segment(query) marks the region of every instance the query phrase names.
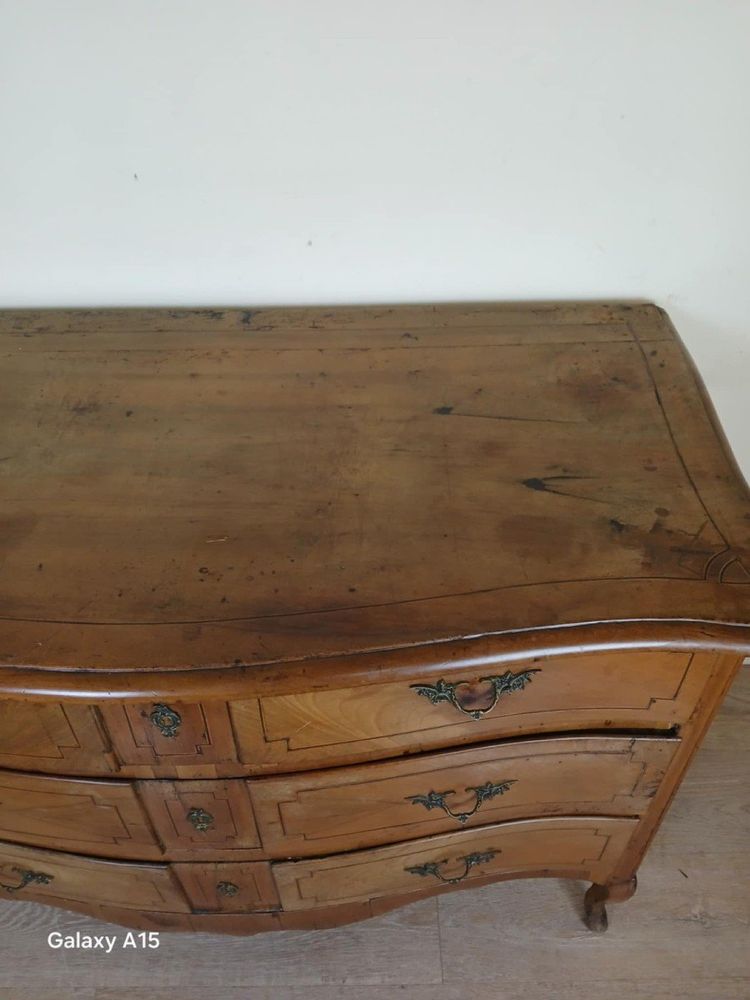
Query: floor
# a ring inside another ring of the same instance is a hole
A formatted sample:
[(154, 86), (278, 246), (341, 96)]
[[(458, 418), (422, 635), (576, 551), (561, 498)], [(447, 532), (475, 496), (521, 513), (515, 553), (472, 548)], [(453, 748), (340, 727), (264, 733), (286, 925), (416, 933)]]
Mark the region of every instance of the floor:
[(382, 918), (331, 931), (283, 933), (243, 939), (162, 934), (158, 951), (115, 950), (109, 954), (51, 950), (46, 942), (49, 931), (119, 934), (122, 941), (124, 930), (26, 902), (0, 903), (0, 1000), (280, 1000), (456, 1000), (522, 998), (526, 1000), (572, 1000), (601, 993), (626, 1000), (749, 1000), (750, 988), (750, 667), (744, 667), (718, 716), (642, 868), (639, 889), (632, 901), (610, 908), (610, 931), (602, 936), (591, 935), (580, 922), (583, 884), (549, 880), (509, 882), (423, 901)]

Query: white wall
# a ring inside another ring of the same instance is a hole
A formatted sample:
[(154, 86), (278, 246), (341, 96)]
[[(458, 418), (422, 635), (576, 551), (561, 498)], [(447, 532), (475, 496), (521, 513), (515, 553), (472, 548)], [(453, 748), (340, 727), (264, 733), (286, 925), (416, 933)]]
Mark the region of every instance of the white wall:
[(750, 217), (750, 2), (743, 0), (314, 0), (0, 0), (0, 305), (243, 304), (601, 297), (650, 297), (669, 309), (702, 370), (738, 457), (750, 473), (748, 286)]

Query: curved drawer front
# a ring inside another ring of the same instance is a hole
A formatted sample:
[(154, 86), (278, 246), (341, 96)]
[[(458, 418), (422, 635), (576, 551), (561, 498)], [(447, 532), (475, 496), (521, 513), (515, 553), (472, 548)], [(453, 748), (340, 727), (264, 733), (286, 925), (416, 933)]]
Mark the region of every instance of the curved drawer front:
[(169, 866), (116, 862), (0, 843), (0, 898), (18, 899), (29, 898), (65, 907), (65, 901), (147, 911), (184, 913), (190, 910), (186, 897)]
[(145, 918), (166, 915), (267, 913), (321, 909), (391, 897), (418, 895), (442, 888), (470, 884), (475, 880), (542, 875), (579, 877), (602, 883), (611, 874), (638, 821), (626, 818), (586, 817), (562, 817), (505, 823), (368, 850), (294, 862), (177, 863), (172, 865), (116, 862), (0, 843), (0, 898), (31, 899), (94, 914), (133, 911)]
[(75, 910), (82, 904), (94, 913), (97, 907), (111, 907), (160, 914), (268, 912), (279, 909), (277, 893), (268, 863), (248, 862), (202, 864), (198, 863), (166, 865), (108, 861), (92, 857), (24, 847), (0, 842), (0, 898), (17, 899), (32, 899), (63, 907), (70, 903)]
[(190, 702), (165, 699), (146, 702), (105, 703), (99, 709), (123, 772), (136, 776), (202, 777), (237, 772), (236, 753), (226, 703), (218, 701)]
[(646, 809), (680, 740), (663, 737), (574, 736), (521, 740), (368, 764), (279, 777), (244, 779), (122, 781), (71, 779), (0, 770), (0, 840), (106, 858), (214, 862), (296, 857), (346, 851), (511, 819), (564, 814), (639, 815)]
[(261, 846), (251, 801), (250, 788), (252, 783), (241, 779), (215, 779), (203, 781), (174, 781), (158, 780), (140, 781), (136, 783), (137, 792), (164, 847), (164, 856), (175, 861), (204, 861), (218, 862), (237, 858), (248, 859), (267, 857)]
[(512, 670), (446, 668), (443, 675), (423, 684), (408, 681), (267, 697), (230, 705), (241, 760), (257, 771), (289, 771), (403, 754), (459, 744), (539, 732), (611, 728), (639, 728), (667, 729), (688, 719), (717, 660), (713, 654), (692, 654), (680, 652), (636, 653), (622, 652), (545, 658)]
[(0, 701), (0, 767), (36, 772), (69, 775), (97, 775), (108, 774), (137, 777), (210, 777), (223, 774), (238, 774), (248, 770), (237, 763), (237, 756), (226, 703), (221, 701), (189, 702), (163, 699), (145, 702), (124, 700), (94, 705), (71, 702)]
[(0, 770), (0, 839), (84, 855), (133, 860), (205, 860), (250, 859), (266, 857), (260, 845), (250, 794), (250, 783), (243, 779), (123, 781), (64, 778)]
[(637, 816), (646, 810), (680, 741), (662, 738), (571, 737), (532, 739), (385, 762), (248, 781), (264, 846), (269, 857), (304, 856), (340, 852), (474, 826), (527, 817), (567, 814)]
[(49, 773), (74, 774), (105, 774), (117, 771), (117, 766), (94, 706), (74, 703), (59, 704), (44, 702), (0, 701), (0, 767)]
[(409, 843), (313, 860), (274, 864), (272, 868), (283, 909), (289, 911), (344, 904), (468, 883), (484, 878), (494, 879), (523, 874), (569, 876), (604, 882), (611, 873), (637, 824), (635, 819), (582, 817), (519, 821), (434, 837)]
[(0, 701), (0, 767), (40, 773), (144, 778), (207, 779), (321, 768), (527, 734), (612, 728), (665, 730), (688, 720), (712, 671), (721, 668), (721, 656), (711, 653), (619, 652), (541, 658), (513, 669), (446, 665), (444, 673), (425, 680), (411, 672), (400, 681), (311, 690), (231, 701), (110, 700), (100, 704)]
[(155, 860), (162, 856), (161, 847), (133, 783), (121, 781), (61, 778), (0, 770), (0, 839), (64, 851), (108, 857)]

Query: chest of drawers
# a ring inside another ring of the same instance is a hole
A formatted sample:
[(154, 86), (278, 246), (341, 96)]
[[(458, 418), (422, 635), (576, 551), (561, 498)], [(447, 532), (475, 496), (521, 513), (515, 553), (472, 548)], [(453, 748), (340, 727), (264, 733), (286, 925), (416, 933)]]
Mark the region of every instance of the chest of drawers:
[(607, 927), (606, 902), (630, 897), (640, 861), (750, 642), (750, 499), (701, 385), (666, 315), (653, 305), (591, 304), (253, 310), (12, 311), (0, 314), (0, 895), (39, 901), (141, 928), (241, 933), (326, 926), (361, 919), (430, 894), (510, 878), (552, 876), (590, 880), (585, 919), (593, 931)]

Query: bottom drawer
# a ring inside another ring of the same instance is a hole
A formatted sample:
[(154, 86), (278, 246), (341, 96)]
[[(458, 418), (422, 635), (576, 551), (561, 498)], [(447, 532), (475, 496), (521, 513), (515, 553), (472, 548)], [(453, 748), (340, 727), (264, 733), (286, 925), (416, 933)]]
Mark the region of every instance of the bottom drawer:
[(166, 865), (118, 862), (0, 843), (0, 897), (21, 899), (30, 898), (64, 907), (66, 902), (81, 903), (145, 911), (183, 913), (190, 912), (190, 906), (172, 870)]
[(289, 911), (365, 901), (387, 896), (421, 892), (427, 889), (523, 874), (574, 877), (603, 883), (610, 876), (638, 823), (638, 819), (591, 817), (562, 817), (511, 822), (422, 839), (396, 845), (303, 861), (273, 864), (272, 868), (283, 910)]
[(424, 894), (434, 889), (485, 880), (546, 875), (604, 881), (611, 875), (639, 821), (628, 817), (564, 817), (514, 821), (434, 836), (390, 846), (292, 862), (238, 862), (154, 864), (115, 861), (0, 843), (0, 898), (30, 899), (94, 913), (157, 915), (259, 915), (361, 904), (382, 898)]
[(63, 907), (67, 904), (84, 904), (92, 908), (105, 907), (153, 913), (255, 913), (279, 910), (278, 899), (269, 864), (265, 862), (151, 864), (136, 862), (122, 862), (25, 847), (0, 842), (0, 898), (21, 899), (29, 898)]

